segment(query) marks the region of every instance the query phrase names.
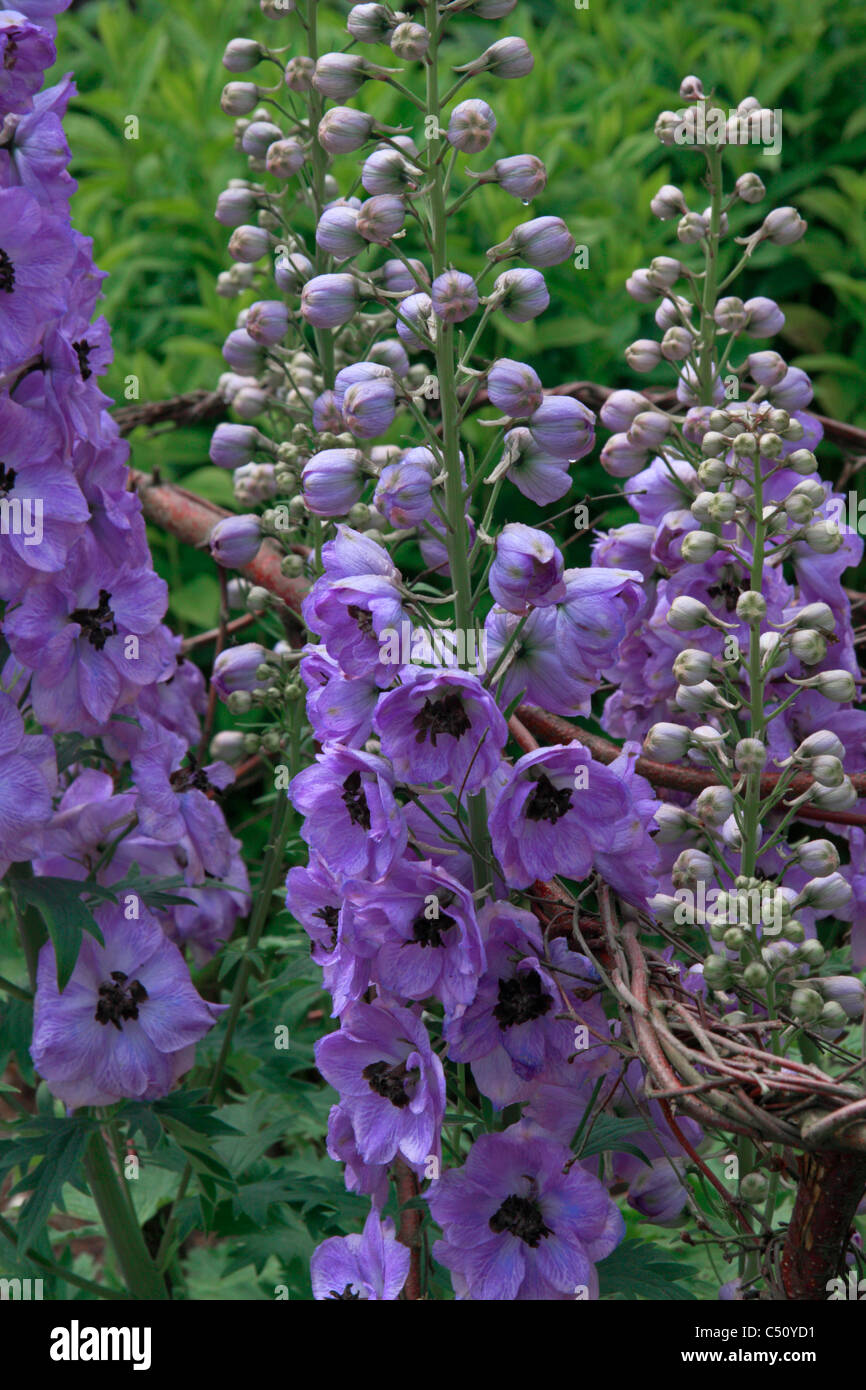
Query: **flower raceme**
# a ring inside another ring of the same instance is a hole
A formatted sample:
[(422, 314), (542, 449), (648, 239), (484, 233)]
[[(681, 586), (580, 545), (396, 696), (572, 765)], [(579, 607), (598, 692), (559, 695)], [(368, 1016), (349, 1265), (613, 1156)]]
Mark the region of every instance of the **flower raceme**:
[[(106, 890), (137, 865), (160, 880), (184, 872), (193, 892), (210, 895), (150, 912), (140, 900), (134, 920), (106, 902), (95, 912), (102, 942), (85, 934), (77, 962), (62, 990), (53, 945), (42, 946), (35, 985), (34, 1063), (53, 1094), (71, 1108), (161, 1097), (193, 1063), (195, 1044), (215, 1023), (219, 1007), (203, 1003), (193, 988), (182, 946), (190, 940), (200, 960), (212, 953), (247, 907), (247, 876), (218, 805), (208, 801), (209, 833), (198, 838), (194, 822), (174, 813), (170, 834), (159, 810), (154, 775), (144, 776), (147, 740), (167, 740), (179, 768), (191, 743), (199, 738), (205, 691), (200, 671), (180, 657), (180, 644), (164, 624), (168, 591), (152, 567), (139, 500), (128, 489), (127, 453), (98, 382), (111, 360), (108, 326), (94, 315), (103, 276), (93, 264), (90, 241), (71, 225), (69, 198), (75, 188), (62, 121), (76, 86), (69, 77), (40, 92), (44, 71), (55, 61), (55, 15), (68, 7), (64, 0), (26, 0), (0, 15), (0, 599), (5, 644), (0, 697), (0, 869), (31, 860), (37, 878), (47, 875), (76, 900), (84, 877)], [(75, 758), (57, 759), (56, 736), (76, 742)], [(212, 886), (223, 870), (233, 872), (233, 891)]]

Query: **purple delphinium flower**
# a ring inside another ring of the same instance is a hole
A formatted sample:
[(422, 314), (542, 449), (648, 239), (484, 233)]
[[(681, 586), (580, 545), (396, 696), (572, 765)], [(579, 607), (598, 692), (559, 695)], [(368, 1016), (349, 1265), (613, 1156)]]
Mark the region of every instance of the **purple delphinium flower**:
[(334, 1161), (344, 1165), (344, 1177), (347, 1190), (368, 1196), (377, 1210), (381, 1210), (387, 1202), (390, 1191), (389, 1170), (387, 1164), (368, 1164), (361, 1158), (355, 1139), (351, 1117), (342, 1105), (334, 1105), (329, 1112), (327, 1140), (327, 1152)]
[(561, 601), (567, 593), (562, 579), (564, 567), (562, 555), (552, 539), (547, 533), (520, 523), (507, 523), (497, 537), (495, 556), (488, 578), (490, 590), (497, 603), (510, 612), (523, 614), (528, 606), (543, 607)]
[(380, 1219), (378, 1210), (373, 1207), (365, 1223), (363, 1234), (329, 1238), (320, 1244), (312, 1255), (310, 1268), (314, 1300), (369, 1300), (394, 1301), (399, 1297), (409, 1270), (411, 1255), (409, 1248), (396, 1240), (393, 1221)]
[(384, 548), (348, 527), (339, 525), (336, 539), (323, 547), (324, 574), (313, 586), (303, 603), (303, 615), (309, 629), (320, 637), (328, 652), (346, 675), (364, 677), (371, 674), (384, 686), (393, 682), (394, 668), (381, 660), (381, 638), (385, 630), (399, 632), (405, 617), (400, 590), (400, 575)]
[(610, 769), (592, 759), (588, 750), (577, 744), (540, 748), (524, 755), (514, 764), (508, 785), (497, 800), (490, 819), (492, 843), (510, 886), (525, 887), (535, 879), (548, 880), (558, 873), (574, 879), (586, 878), (592, 867), (595, 853), (626, 846), (631, 833), (630, 800), (625, 784)]
[[(574, 1050), (574, 1024), (559, 1016), (564, 1012), (563, 991), (573, 990), (581, 979), (589, 989), (597, 985), (595, 970), (586, 958), (570, 951), (561, 937), (550, 941), (547, 956), (537, 919), (530, 913), (503, 902), (487, 902), (479, 917), (488, 963), (473, 1001), (445, 1024), (451, 1060), (470, 1063), (478, 1087), (498, 1108), (531, 1097), (533, 1083), (544, 1069), (567, 1058)], [(556, 980), (557, 966), (567, 972)]]
[(374, 879), (382, 877), (404, 850), (407, 838), (406, 822), (394, 797), (392, 768), (384, 758), (334, 743), (316, 755), (316, 762), (297, 774), (290, 786), (291, 801), (305, 818), (301, 835), (333, 871), (343, 875), (363, 875)]
[(64, 461), (61, 437), (50, 419), (42, 412), (27, 410), (7, 397), (0, 400), (0, 436), (3, 440), (3, 457), (0, 463), (0, 495), (13, 524), (0, 535), (0, 593), (8, 599), (21, 596), (35, 571), (56, 572), (64, 570), (69, 552), (89, 519), (89, 508), (72, 471)]
[(333, 1000), (332, 1016), (339, 1017), (348, 1005), (360, 999), (371, 983), (369, 952), (361, 955), (347, 938), (346, 924), (352, 913), (346, 903), (342, 883), (317, 854), (311, 853), (307, 866), (293, 866), (289, 871), (286, 882), (286, 906), (302, 925), (310, 938), (312, 959), (322, 968), (324, 985)]
[(410, 667), (403, 670), (401, 685), (381, 697), (374, 718), (374, 728), (381, 738), (383, 753), (392, 760), (396, 776), (425, 786), (440, 782), (471, 793), (478, 791), (499, 764), (507, 736), (507, 726), (493, 698), (474, 675), (449, 669), (430, 671), (422, 667)]
[(71, 261), (71, 247), (63, 223), (40, 205), (27, 189), (20, 187), (0, 189), (0, 343), (0, 372), (5, 373), (24, 362), (37, 348), (44, 329), (63, 310), (62, 285)]
[[(583, 667), (570, 666), (563, 661), (557, 631), (557, 607), (533, 609), (525, 620), (494, 605), (486, 617), (485, 627), (489, 668), (495, 672), (499, 698), (505, 708), (516, 700), (537, 705), (553, 713), (571, 715), (588, 712), (590, 698), (598, 682), (595, 675), (588, 679)], [(509, 648), (504, 672), (497, 671), (497, 665), (507, 643)], [(523, 624), (514, 642), (509, 641), (521, 620)]]
[(232, 841), (219, 806), (209, 797), (208, 792), (222, 790), (234, 781), (235, 773), (226, 763), (218, 762), (200, 767), (192, 754), (188, 755), (185, 741), (146, 716), (141, 716), (144, 739), (131, 759), (137, 793), (140, 832), (155, 839), (184, 844), (188, 855), (187, 882), (200, 884), (205, 877), (226, 878), (232, 861)]
[(403, 860), (396, 863), (385, 879), (377, 883), (349, 880), (345, 886), (346, 899), (352, 906), (345, 934), (349, 945), (358, 953), (372, 958), (371, 972), (373, 979), (388, 996), (418, 1001), (436, 997), (449, 1013), (472, 1002), (486, 960), (471, 892), (443, 869), (426, 862)]
[(434, 1245), (434, 1258), (451, 1270), (458, 1297), (481, 1301), (563, 1300), (599, 1296), (595, 1263), (610, 1254), (625, 1234), (625, 1220), (601, 1183), (572, 1162), (571, 1152), (560, 1144), (526, 1134), (513, 1127), (504, 1133), (479, 1136), (462, 1168), (449, 1170), (431, 1187), (428, 1198), (433, 1217), (443, 1230), (443, 1238)]
[(195, 1044), (213, 1025), (223, 1006), (208, 1004), (195, 992), (183, 957), (146, 910), (138, 920), (126, 920), (125, 910), (108, 904), (94, 912), (106, 945), (85, 934), (73, 974), (62, 993), (58, 990), (55, 951), (50, 942), (40, 950), (31, 1053), (35, 1067), (54, 1094), (72, 1109), (87, 1105), (110, 1105), (121, 1099), (151, 1100), (165, 1095), (193, 1062)]
[(639, 572), (608, 568), (569, 569), (564, 575), (564, 593), (557, 607), (556, 632), (563, 664), (575, 666), (583, 675), (602, 669), (614, 655), (627, 634), (630, 625), (643, 604), (642, 576)]
[(212, 671), (211, 682), (221, 699), (227, 700), (229, 695), (237, 691), (251, 692), (263, 688), (266, 683), (260, 680), (256, 674), (259, 668), (266, 660), (269, 654), (260, 643), (251, 642), (224, 649), (215, 659)]
[(324, 646), (308, 646), (298, 668), (307, 690), (306, 703), (307, 714), (317, 740), (321, 743), (339, 742), (353, 748), (362, 746), (371, 735), (373, 715), (380, 692), (372, 676), (345, 677)]
[(383, 377), (351, 385), (346, 391), (341, 404), (341, 408), (347, 430), (358, 438), (373, 439), (387, 431), (395, 417), (395, 390), (392, 380)]
[(526, 427), (520, 426), (506, 432), (502, 459), (497, 467), (506, 469), (506, 475), (522, 494), (540, 506), (546, 506), (562, 497), (569, 491), (572, 481), (566, 461), (542, 450)]
[(175, 658), (158, 628), (167, 603), (167, 585), (150, 568), (93, 571), (79, 545), (63, 574), (32, 583), (20, 604), (4, 621), (4, 632), (15, 660), (32, 671), (31, 696), (34, 712), (45, 727), (55, 730), (96, 732), (119, 707), (133, 699), (139, 688), (162, 677)]
[(372, 1004), (355, 1004), (344, 1014), (340, 1030), (320, 1039), (316, 1047), (316, 1063), (324, 1079), (339, 1091), (344, 1112), (349, 1116), (360, 1157), (368, 1164), (389, 1163), (399, 1154), (414, 1171), (422, 1171), (429, 1158), (439, 1156), (441, 1127), (445, 1108), (445, 1081), (441, 1062), (432, 1049), (423, 1021), (407, 1008), (389, 1008), (379, 1001)]
[(57, 770), (53, 742), (44, 735), (26, 735), (24, 721), (15, 703), (8, 695), (0, 693), (0, 877), (6, 872), (10, 863), (31, 859), (42, 851), (44, 830), (52, 815), (52, 797), (56, 786)]
[(70, 196), (77, 186), (67, 170), (70, 153), (61, 122), (69, 100), (77, 89), (68, 75), (59, 84), (35, 95), (32, 110), (17, 119), (10, 142), (0, 149), (0, 188), (20, 185), (28, 189), (42, 205), (61, 214), (65, 213)]
[(9, 113), (21, 113), (31, 110), (33, 97), (41, 85), (43, 73), (55, 62), (56, 50), (52, 37), (45, 29), (14, 9), (0, 10), (0, 118)]

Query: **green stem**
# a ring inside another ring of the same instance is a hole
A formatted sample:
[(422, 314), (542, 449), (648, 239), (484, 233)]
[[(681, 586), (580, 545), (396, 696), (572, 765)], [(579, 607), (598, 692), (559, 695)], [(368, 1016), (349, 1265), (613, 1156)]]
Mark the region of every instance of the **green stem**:
[[(435, 350), (442, 416), (442, 446), (446, 469), (445, 495), (448, 519), (447, 542), (452, 581), (455, 592), (455, 619), (457, 627), (467, 634), (473, 625), (472, 588), (469, 560), (470, 540), (466, 522), (460, 462), (460, 418), (457, 394), (454, 326), (438, 321)], [(434, 279), (447, 269), (447, 217), (442, 164), (435, 161), (429, 193), (430, 224)], [(486, 800), (483, 792), (468, 798), (468, 815), (475, 889), (482, 887), (489, 880), (484, 863), (488, 834)], [(441, 110), (437, 44), (433, 42), (428, 56), (426, 80), (426, 113), (438, 123)], [(431, 34), (436, 34), (438, 22), (437, 0), (426, 0), (426, 27)], [(439, 154), (441, 135), (431, 142), (431, 154)]]
[(133, 1298), (147, 1300), (164, 1300), (168, 1298), (166, 1287), (147, 1249), (140, 1227), (131, 1216), (130, 1207), (121, 1187), (104, 1140), (99, 1130), (95, 1130), (89, 1140), (84, 1160), (89, 1186), (107, 1236), (115, 1255), (122, 1278)]

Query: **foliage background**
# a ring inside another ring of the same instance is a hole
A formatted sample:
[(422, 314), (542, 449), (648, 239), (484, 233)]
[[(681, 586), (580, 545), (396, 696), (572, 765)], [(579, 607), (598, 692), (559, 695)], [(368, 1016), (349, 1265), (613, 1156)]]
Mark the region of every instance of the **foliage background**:
[[(623, 349), (648, 322), (622, 288), (629, 271), (670, 249), (671, 227), (651, 219), (647, 202), (662, 182), (681, 184), (692, 206), (703, 206), (693, 180), (699, 160), (661, 147), (651, 133), (657, 111), (677, 103), (680, 77), (694, 71), (726, 106), (750, 93), (784, 112), (782, 154), (772, 161), (753, 149), (739, 152), (741, 170), (754, 167), (766, 180), (773, 203), (794, 203), (810, 222), (809, 235), (793, 248), (761, 248), (738, 293), (775, 297), (788, 317), (778, 348), (815, 377), (818, 410), (866, 426), (866, 119), (861, 76), (866, 47), (859, 0), (764, 0), (758, 13), (752, 0), (664, 0), (590, 0), (586, 10), (567, 0), (533, 0), (498, 25), (464, 22), (461, 61), (502, 33), (521, 33), (537, 57), (529, 79), (472, 88), (490, 100), (500, 122), (493, 154), (533, 152), (543, 156), (551, 177), (532, 214), (559, 213), (590, 254), (587, 271), (565, 264), (547, 273), (553, 303), (541, 320), (490, 339), (490, 352), (515, 352), (533, 362), (546, 384), (584, 378), (613, 386), (637, 384), (622, 360)], [(215, 276), (227, 266), (226, 231), (212, 217), (217, 192), (245, 168), (233, 149), (231, 123), (219, 109), (224, 44), (237, 33), (281, 39), (250, 0), (87, 0), (60, 18), (58, 75), (73, 70), (79, 90), (66, 123), (79, 190), (72, 205), (77, 225), (94, 239), (96, 262), (109, 272), (103, 308), (112, 326), (116, 361), (105, 388), (123, 404), (124, 384), (134, 374), (143, 402), (214, 385), (224, 366), (220, 349), (239, 306), (215, 295)], [(275, 1285), (285, 1283), (291, 1297), (310, 1297), (305, 1261), (322, 1236), (358, 1228), (366, 1205), (348, 1195), (321, 1142), (331, 1098), (312, 1069), (312, 1043), (326, 1022), (308, 1014), (324, 1005), (302, 936), (283, 912), (260, 948), (261, 982), (237, 1035), (231, 1093), (220, 1117), (232, 1130), (209, 1137), (216, 1167), (209, 1216), (219, 1235), (188, 1244), (183, 1272), (192, 1298), (273, 1298)], [(608, 1261), (606, 1297), (714, 1297), (723, 1277), (692, 1250), (685, 1266), (676, 1233), (648, 1227), (644, 1258)], [(133, 462), (231, 506), (231, 479), (207, 464), (208, 427), (133, 437)], [(219, 591), (210, 561), (154, 531), (151, 540), (157, 565), (171, 585), (171, 624), (187, 634), (215, 623)], [(527, 214), (497, 189), (484, 188), (462, 213), (455, 257), (470, 266)], [(68, 1185), (62, 1190), (71, 1221), (60, 1261), (87, 1277), (93, 1268), (92, 1203)], [(144, 1215), (155, 1220), (190, 1147), (167, 1144), (134, 1187)], [(268, 797), (234, 808), (252, 865), (264, 840)], [(6, 1027), (27, 1078), (25, 1005), (13, 999), (6, 1008)], [(610, 493), (610, 481), (593, 459), (583, 461), (576, 493)], [(400, 120), (400, 98), (376, 89), (371, 107), (386, 120)], [(275, 1054), (272, 1030), (282, 1023), (290, 1028), (291, 1050)], [(200, 1230), (203, 1212), (190, 1198), (182, 1215), (187, 1230)], [(323, 6), (336, 31), (348, 6)], [(138, 139), (123, 137), (128, 116), (138, 118)], [(224, 970), (229, 980), (238, 957), (229, 949)]]

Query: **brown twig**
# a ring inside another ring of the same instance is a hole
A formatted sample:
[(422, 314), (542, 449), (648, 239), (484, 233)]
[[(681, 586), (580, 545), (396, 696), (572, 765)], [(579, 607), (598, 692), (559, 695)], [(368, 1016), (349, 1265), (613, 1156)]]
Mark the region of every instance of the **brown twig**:
[(406, 1300), (418, 1301), (421, 1297), (421, 1279), (420, 1275), (421, 1255), (420, 1237), (421, 1213), (417, 1208), (406, 1206), (419, 1194), (419, 1185), (415, 1174), (401, 1158), (397, 1158), (394, 1167), (394, 1175), (398, 1201), (401, 1208), (400, 1223), (397, 1238), (402, 1244), (408, 1247), (411, 1253), (410, 1266), (403, 1292)]

